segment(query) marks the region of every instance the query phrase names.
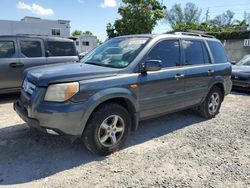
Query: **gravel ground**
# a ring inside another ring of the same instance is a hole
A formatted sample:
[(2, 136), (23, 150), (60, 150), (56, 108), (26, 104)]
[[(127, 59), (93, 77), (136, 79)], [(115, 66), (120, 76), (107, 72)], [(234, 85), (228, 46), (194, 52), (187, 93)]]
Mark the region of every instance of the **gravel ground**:
[(107, 157), (101, 157), (91, 154), (79, 143), (72, 143), (67, 137), (47, 135), (30, 130), (12, 109), (11, 98), (0, 96), (0, 187), (99, 187), (214, 187), (250, 187), (250, 94), (234, 93), (227, 96), (222, 106), (220, 114), (212, 120), (205, 120), (196, 115), (193, 111), (185, 111), (146, 121), (140, 123), (139, 130), (131, 135), (124, 149)]

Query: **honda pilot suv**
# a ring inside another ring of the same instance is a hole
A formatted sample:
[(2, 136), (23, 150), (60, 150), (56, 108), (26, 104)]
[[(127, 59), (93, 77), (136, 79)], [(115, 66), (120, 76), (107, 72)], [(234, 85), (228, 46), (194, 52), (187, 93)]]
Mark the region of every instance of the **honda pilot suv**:
[(193, 108), (197, 109), (204, 118), (213, 118), (218, 114), (225, 95), (229, 94), (232, 86), (230, 78), (232, 70), (223, 46), (220, 41), (210, 36), (186, 33), (178, 33), (174, 34), (150, 35), (139, 35), (123, 36), (111, 39), (95, 49), (84, 57), (79, 64), (52, 65), (48, 67), (30, 69), (26, 74), (21, 91), (21, 99), (14, 104), (14, 108), (19, 115), (29, 126), (51, 134), (64, 134), (81, 138), (87, 148), (94, 153), (105, 155), (109, 154), (121, 148), (130, 132), (137, 129), (139, 121), (186, 109)]

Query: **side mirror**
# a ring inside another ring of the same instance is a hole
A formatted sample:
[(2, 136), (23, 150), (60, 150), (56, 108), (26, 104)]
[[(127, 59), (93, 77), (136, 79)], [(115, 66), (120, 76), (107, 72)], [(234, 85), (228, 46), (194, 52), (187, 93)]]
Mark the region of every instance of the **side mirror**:
[(142, 64), (142, 73), (155, 71), (160, 71), (162, 67), (162, 63), (161, 65), (162, 61), (160, 60), (147, 60), (146, 62)]
[(234, 65), (238, 62), (234, 61), (229, 62), (233, 65)]

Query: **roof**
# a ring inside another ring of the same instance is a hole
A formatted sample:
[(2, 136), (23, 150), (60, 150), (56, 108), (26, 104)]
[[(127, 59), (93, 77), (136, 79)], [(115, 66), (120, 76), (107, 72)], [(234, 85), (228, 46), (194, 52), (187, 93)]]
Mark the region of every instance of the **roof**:
[(57, 41), (56, 40), (60, 41), (64, 40), (62, 41), (72, 41), (71, 39), (59, 37), (48, 36), (40, 35), (27, 35), (22, 34), (18, 35), (0, 35), (0, 38), (18, 38), (16, 37), (21, 38), (33, 38), (46, 39), (53, 40)]

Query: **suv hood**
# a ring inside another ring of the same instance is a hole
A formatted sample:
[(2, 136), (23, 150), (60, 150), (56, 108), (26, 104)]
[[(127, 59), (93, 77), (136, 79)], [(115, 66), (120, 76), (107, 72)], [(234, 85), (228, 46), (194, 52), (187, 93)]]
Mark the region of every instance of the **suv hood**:
[(29, 80), (38, 86), (47, 86), (52, 83), (70, 82), (83, 80), (90, 79), (105, 77), (114, 76), (119, 72), (119, 69), (107, 67), (78, 63), (67, 63), (65, 64), (60, 64), (35, 67), (27, 70), (26, 76), (28, 80)]

